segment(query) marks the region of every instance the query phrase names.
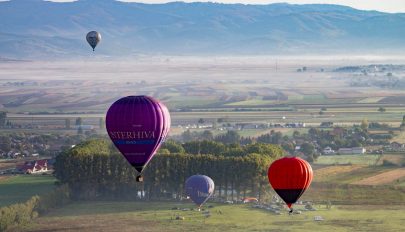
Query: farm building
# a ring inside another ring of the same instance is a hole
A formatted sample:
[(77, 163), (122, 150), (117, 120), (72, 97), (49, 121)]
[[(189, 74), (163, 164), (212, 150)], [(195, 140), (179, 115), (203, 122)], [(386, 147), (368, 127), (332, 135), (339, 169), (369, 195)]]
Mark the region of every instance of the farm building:
[(322, 152), (323, 154), (328, 155), (333, 154), (336, 152), (330, 147), (328, 146), (324, 148)]
[(47, 160), (43, 159), (45, 160), (41, 160), (25, 162), (26, 163), (22, 165), (18, 167), (16, 168), (23, 173), (29, 174), (46, 172), (48, 171), (48, 167)]
[(342, 154), (364, 154), (366, 151), (366, 149), (362, 147), (355, 147), (351, 148), (340, 148), (337, 153)]

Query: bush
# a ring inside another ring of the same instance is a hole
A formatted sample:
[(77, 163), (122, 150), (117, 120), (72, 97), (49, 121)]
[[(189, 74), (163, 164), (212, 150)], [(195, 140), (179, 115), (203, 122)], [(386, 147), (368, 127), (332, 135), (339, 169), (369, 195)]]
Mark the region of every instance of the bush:
[(383, 160), (383, 164), (381, 165), (386, 166), (396, 166), (396, 164), (388, 160)]
[(68, 203), (70, 198), (70, 191), (67, 185), (64, 185), (51, 192), (40, 197), (38, 196), (34, 196), (30, 199), (24, 203), (19, 203), (4, 207), (0, 208), (0, 231), (4, 231), (8, 228), (12, 226), (23, 226), (29, 223), (33, 219), (39, 215), (47, 212), (51, 209)]

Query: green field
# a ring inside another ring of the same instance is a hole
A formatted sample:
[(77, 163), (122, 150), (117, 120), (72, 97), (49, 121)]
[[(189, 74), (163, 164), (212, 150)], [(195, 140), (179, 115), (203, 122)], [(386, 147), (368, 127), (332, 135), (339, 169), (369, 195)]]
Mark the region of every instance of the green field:
[(324, 155), (319, 157), (315, 163), (318, 164), (329, 165), (333, 165), (340, 164), (338, 165), (346, 164), (367, 165), (375, 165), (378, 161), (381, 155), (332, 155), (326, 156)]
[[(174, 207), (193, 209), (194, 205), (171, 202), (77, 202), (60, 209), (55, 210), (43, 217), (38, 218), (30, 225), (22, 230), (27, 231), (151, 231), (274, 231), (400, 231), (405, 225), (404, 217), (405, 208), (398, 206), (364, 206), (360, 205), (352, 206), (335, 206), (329, 211), (324, 206), (316, 211), (305, 211), (299, 215), (289, 216), (286, 209), (280, 216), (263, 209), (254, 209), (247, 205), (231, 205), (209, 204), (215, 207), (210, 209), (210, 217), (205, 218), (201, 212), (193, 211), (170, 210)], [(314, 216), (322, 216), (325, 221), (314, 221)], [(174, 220), (177, 215), (184, 217), (184, 220)], [(22, 227), (14, 230), (19, 232)]]
[(19, 175), (5, 178), (2, 180), (0, 180), (0, 207), (9, 205), (15, 203), (19, 203), (24, 202), (30, 198), (35, 195), (39, 195), (50, 191), (55, 187), (54, 183), (56, 179), (52, 176), (46, 175), (47, 176), (39, 175)]

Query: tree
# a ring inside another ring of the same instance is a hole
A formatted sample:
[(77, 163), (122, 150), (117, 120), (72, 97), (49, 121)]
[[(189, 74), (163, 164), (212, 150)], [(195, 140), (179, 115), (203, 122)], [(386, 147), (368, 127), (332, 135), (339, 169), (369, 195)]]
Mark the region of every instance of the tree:
[(104, 129), (105, 127), (105, 122), (104, 118), (101, 117), (99, 120), (99, 127), (100, 129)]
[(300, 132), (296, 130), (294, 130), (293, 134), (293, 138), (298, 138), (300, 136)]
[(324, 111), (320, 110), (322, 111), (319, 111), (319, 115), (324, 115)]
[(240, 135), (235, 131), (229, 130), (231, 131), (227, 131), (227, 133), (220, 135), (219, 135), (214, 139), (217, 141), (221, 142), (225, 144), (239, 143), (240, 139)]
[(218, 118), (217, 121), (218, 123), (222, 123), (225, 122), (225, 118)]
[(312, 156), (314, 154), (315, 150), (315, 148), (313, 144), (309, 143), (303, 143), (301, 146), (301, 151), (307, 156)]
[(70, 129), (71, 128), (70, 119), (66, 118), (65, 121), (65, 127), (66, 129)]
[(183, 148), (184, 148), (186, 153), (189, 154), (200, 154), (200, 142), (198, 141), (189, 141), (191, 142), (187, 142), (183, 144)]
[(202, 118), (201, 117), (198, 121), (198, 124), (204, 124), (205, 122), (206, 121)]
[(83, 130), (81, 126), (79, 126), (77, 132), (77, 134), (81, 135), (82, 133), (83, 135)]
[(9, 136), (0, 136), (0, 150), (7, 152), (11, 150), (11, 140)]
[(83, 118), (80, 117), (76, 118), (75, 125), (77, 126), (81, 126), (82, 124), (82, 119)]
[(368, 129), (369, 125), (369, 123), (367, 119), (368, 118), (363, 118), (362, 123), (361, 121), (361, 126), (360, 127), (364, 130)]
[(192, 140), (193, 138), (191, 131), (188, 129), (188, 130), (182, 133), (182, 138), (184, 142), (188, 142)]
[(6, 126), (7, 112), (3, 111), (1, 112), (0, 113), (0, 128), (3, 127), (5, 127)]
[(223, 154), (226, 150), (225, 144), (213, 141), (201, 141), (200, 144), (200, 154), (207, 154), (218, 155)]
[(161, 148), (162, 149), (167, 149), (170, 153), (179, 154), (184, 154), (185, 152), (185, 150), (182, 145), (173, 140), (169, 140), (165, 142)]
[(280, 146), (272, 144), (256, 143), (254, 144), (250, 144), (245, 147), (246, 153), (249, 154), (256, 154), (265, 155), (275, 159), (281, 157), (283, 153), (283, 151)]
[(379, 107), (378, 110), (380, 113), (383, 113), (387, 110), (383, 107)]
[(214, 138), (214, 136), (212, 132), (208, 130), (205, 130), (201, 135), (201, 139), (204, 140), (213, 140)]
[(285, 143), (284, 143), (281, 145), (283, 149), (291, 154), (294, 152), (295, 148), (293, 143), (289, 142)]

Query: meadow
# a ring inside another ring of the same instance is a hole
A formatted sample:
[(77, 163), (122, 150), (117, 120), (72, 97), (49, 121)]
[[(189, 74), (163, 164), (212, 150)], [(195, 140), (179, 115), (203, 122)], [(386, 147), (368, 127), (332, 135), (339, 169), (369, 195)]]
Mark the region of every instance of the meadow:
[(35, 195), (40, 195), (48, 192), (55, 188), (54, 183), (56, 179), (52, 176), (46, 175), (18, 175), (16, 176), (0, 176), (0, 207), (9, 205), (11, 204), (24, 202), (30, 198)]
[[(280, 216), (263, 209), (256, 209), (244, 204), (226, 205), (207, 202), (212, 208), (205, 207), (205, 211), (189, 211), (196, 207), (190, 203), (168, 202), (133, 202), (129, 201), (121, 202), (97, 201), (95, 202), (77, 202), (60, 209), (55, 210), (43, 217), (38, 218), (30, 225), (22, 229), (26, 231), (38, 232), (43, 231), (148, 231), (271, 231), (361, 231), (400, 231), (405, 225), (403, 218), (405, 210), (402, 206), (385, 206), (387, 207), (358, 205), (346, 206), (333, 206), (329, 211), (324, 205), (316, 207), (317, 211), (303, 211), (302, 214), (288, 215), (287, 210), (283, 211)], [(321, 216), (324, 221), (314, 221), (314, 216)], [(184, 217), (184, 220), (175, 220), (176, 216)], [(209, 217), (203, 216), (209, 212)], [(171, 208), (185, 209), (185, 211)], [(13, 231), (17, 231), (22, 228), (17, 228)], [(302, 208), (297, 205), (297, 209)]]

